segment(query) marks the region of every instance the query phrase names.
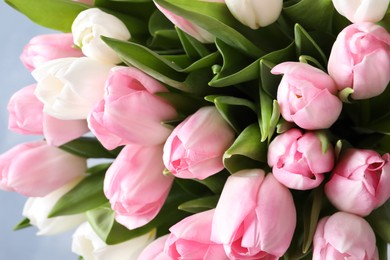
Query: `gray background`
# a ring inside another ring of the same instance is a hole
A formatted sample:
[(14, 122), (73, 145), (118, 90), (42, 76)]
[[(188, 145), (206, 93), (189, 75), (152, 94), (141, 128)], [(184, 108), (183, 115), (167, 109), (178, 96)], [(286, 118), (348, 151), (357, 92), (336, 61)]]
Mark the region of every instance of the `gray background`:
[[(0, 1), (0, 33), (1, 37), (0, 42), (0, 154), (6, 151), (15, 145), (28, 140), (36, 140), (41, 138), (38, 136), (23, 136), (7, 130), (8, 115), (6, 110), (6, 106), (11, 95), (17, 90), (34, 82), (28, 70), (24, 68), (19, 58), (21, 52), (24, 46), (33, 36), (50, 32), (50, 31), (35, 24), (21, 14), (17, 12), (2, 1)], [(26, 198), (15, 193), (0, 191), (0, 260), (6, 260), (10, 259), (21, 260), (72, 259), (77, 259), (77, 256), (71, 252), (71, 231), (63, 235), (49, 236), (36, 236), (36, 229), (33, 227), (18, 231), (12, 231), (12, 229), (22, 218), (22, 210)]]

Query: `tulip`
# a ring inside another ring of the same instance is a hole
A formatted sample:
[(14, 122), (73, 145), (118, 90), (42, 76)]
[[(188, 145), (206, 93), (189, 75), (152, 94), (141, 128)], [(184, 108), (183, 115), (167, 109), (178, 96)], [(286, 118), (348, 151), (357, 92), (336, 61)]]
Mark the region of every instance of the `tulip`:
[(136, 259), (140, 253), (148, 244), (154, 240), (155, 234), (154, 230), (150, 232), (143, 235), (118, 244), (112, 245), (108, 245), (99, 238), (87, 221), (76, 230), (72, 237), (72, 252), (81, 256), (86, 260), (109, 260), (113, 259), (124, 260), (132, 260)]
[(140, 70), (132, 67), (114, 67), (111, 71), (106, 82), (104, 99), (99, 102), (93, 109), (88, 119), (89, 125), (91, 130), (105, 147), (110, 150), (122, 145), (135, 143), (145, 145), (155, 145), (164, 143), (172, 130), (162, 125), (162, 121), (175, 119), (177, 115), (176, 111), (167, 101), (153, 94), (160, 92), (166, 92), (167, 90), (164, 86), (157, 81)]
[(32, 71), (37, 67), (48, 61), (61, 58), (72, 57), (82, 57), (83, 55), (80, 49), (73, 47), (73, 38), (72, 34), (48, 34), (44, 35), (39, 35), (32, 38), (29, 42), (24, 48), (22, 53), (20, 57), (22, 61), (26, 68)]
[(249, 170), (242, 170), (232, 175), (227, 179), (215, 211), (212, 224), (211, 239), (213, 242), (224, 244), (225, 251), (230, 259), (277, 259), (283, 255), (287, 250), (291, 242), (296, 224), (296, 213), (293, 199), (290, 191), (276, 180), (272, 174), (265, 175), (264, 171), (259, 169), (253, 169)]
[(73, 0), (74, 2), (78, 2), (83, 3), (88, 5), (92, 5), (90, 6), (94, 5), (94, 0)]
[(78, 182), (79, 184), (80, 179), (76, 179), (76, 180), (72, 182), (67, 184), (60, 188), (50, 193), (43, 197), (37, 198), (30, 197), (25, 204), (23, 211), (23, 215), (30, 220), (30, 224), (37, 227), (39, 231), (38, 231), (37, 235), (53, 235), (57, 234), (62, 233), (76, 227), (86, 220), (86, 215), (83, 213), (71, 215), (61, 216), (49, 218), (47, 216), (51, 211), (54, 206), (62, 196), (72, 189)]
[(221, 116), (215, 107), (203, 107), (194, 114), (189, 117), (176, 127), (167, 140), (164, 146), (164, 153), (163, 158), (165, 166), (174, 176), (181, 178), (191, 178), (204, 179), (224, 169), (222, 158), (223, 154), (234, 141), (234, 133), (232, 129)]
[(33, 197), (42, 197), (72, 181), (83, 176), (86, 169), (86, 160), (82, 158), (66, 152), (56, 147), (47, 145), (45, 141), (35, 141), (21, 144), (16, 146), (0, 156), (0, 189), (8, 191), (14, 191), (26, 196)]
[(379, 22), (383, 18), (387, 10), (389, 4), (389, 0), (363, 0), (365, 1), (359, 0), (332, 0), (334, 6), (338, 13), (344, 16), (353, 23), (366, 22), (374, 22), (372, 23)]
[(272, 167), (272, 171), (276, 179), (281, 183), (291, 189), (305, 190), (312, 189), (320, 185), (324, 178), (324, 173), (331, 171), (334, 165), (334, 153), (331, 145), (330, 144), (325, 153), (322, 152), (322, 145), (319, 137), (314, 132), (307, 132), (303, 134), (300, 130), (293, 128), (282, 134), (275, 137), (273, 141), (270, 144), (268, 150), (268, 164)]
[(243, 24), (253, 29), (257, 29), (260, 27), (264, 27), (269, 25), (275, 22), (279, 17), (281, 13), (283, 5), (283, 0), (251, 0), (247, 1), (235, 0), (225, 0), (227, 6), (232, 15)]
[(34, 94), (36, 88), (35, 84), (26, 87), (16, 92), (11, 98), (8, 104), (9, 118), (9, 129), (22, 134), (44, 135), (45, 138), (48, 144), (58, 146), (77, 138), (89, 131), (86, 120), (60, 120), (43, 113), (43, 104), (38, 100)]
[(152, 260), (150, 259), (157, 260), (169, 260), (173, 259), (166, 254), (165, 255), (164, 249), (166, 241), (169, 235), (169, 234), (158, 238), (145, 247), (141, 254), (139, 255), (137, 260)]
[(33, 76), (38, 82), (35, 94), (40, 101), (44, 104), (44, 112), (56, 118), (64, 120), (86, 119), (93, 106), (103, 98), (104, 94), (104, 85), (112, 65), (105, 64), (91, 58), (83, 57), (81, 58), (67, 58), (59, 59), (47, 62), (32, 72)]
[(167, 197), (173, 182), (173, 177), (163, 175), (164, 167), (161, 159), (162, 155), (162, 146), (152, 146), (126, 145), (107, 171), (104, 182), (104, 193), (109, 200), (112, 208), (115, 212), (115, 219), (130, 230), (145, 225), (155, 217), (163, 205)]
[(341, 210), (363, 216), (367, 216), (371, 211), (385, 203), (390, 197), (390, 167), (390, 154), (388, 153), (381, 157), (376, 151), (356, 149), (351, 148), (344, 153), (334, 169), (330, 180), (325, 186), (325, 191), (327, 196), (334, 206)]
[(166, 241), (165, 248), (166, 254), (170, 256), (170, 259), (191, 259), (214, 260), (225, 260), (229, 259), (226, 255), (222, 244), (218, 244), (210, 240), (211, 230), (211, 226), (214, 214), (214, 209), (212, 209), (189, 216), (176, 224), (169, 229), (171, 233), (170, 234)]
[(74, 21), (71, 28), (74, 39), (74, 43), (81, 48), (85, 56), (99, 60), (99, 61), (111, 64), (117, 64), (121, 61), (117, 54), (101, 39), (101, 36), (112, 38), (125, 41), (129, 40), (131, 36), (125, 24), (119, 19), (113, 15), (104, 12), (97, 8), (89, 8), (87, 10), (80, 12)]
[[(159, 5), (155, 2), (156, 7), (176, 26), (186, 33), (203, 43), (213, 43), (216, 37), (204, 29), (190, 21), (166, 9)], [(201, 1), (208, 2), (217, 2), (224, 3), (224, 0), (203, 0)]]
[(329, 59), (328, 66), (328, 70), (329, 74), (335, 81), (339, 90), (350, 88), (354, 91), (351, 95), (354, 100), (367, 99), (381, 94), (386, 88), (390, 80), (390, 35), (383, 27), (370, 23), (360, 23), (348, 26), (339, 33), (336, 40), (333, 45)]
[(285, 62), (274, 67), (271, 71), (274, 74), (284, 74), (277, 91), (277, 100), (279, 104), (281, 114), (286, 121), (293, 122), (302, 128), (310, 130), (329, 128), (338, 118), (342, 109), (342, 103), (336, 95), (337, 91), (336, 85), (330, 76), (318, 69), (307, 64), (296, 62)]
[(362, 218), (355, 215), (343, 212), (338, 212), (330, 216), (322, 218), (319, 222), (316, 229), (313, 240), (313, 260), (323, 260), (327, 259), (338, 260), (351, 259), (374, 260), (378, 260), (378, 253), (376, 247), (376, 240), (374, 232), (368, 223)]

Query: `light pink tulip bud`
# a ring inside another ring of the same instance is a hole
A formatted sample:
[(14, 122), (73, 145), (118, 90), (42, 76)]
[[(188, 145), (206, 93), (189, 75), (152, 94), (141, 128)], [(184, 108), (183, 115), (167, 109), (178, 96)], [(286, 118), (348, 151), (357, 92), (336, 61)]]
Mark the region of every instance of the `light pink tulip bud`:
[(322, 71), (305, 63), (293, 62), (285, 62), (274, 67), (271, 72), (274, 74), (284, 74), (277, 91), (277, 100), (279, 104), (281, 113), (283, 117), (286, 121), (293, 122), (302, 128), (310, 130), (329, 128), (338, 118), (342, 109), (342, 103), (336, 95), (337, 89), (335, 84), (331, 77)]
[(164, 203), (167, 197), (173, 182), (173, 177), (163, 175), (164, 167), (162, 160), (162, 146), (150, 146), (127, 145), (123, 149), (108, 170), (105, 177), (104, 184), (104, 191), (106, 196), (109, 200), (112, 208), (115, 212), (115, 219), (130, 230), (145, 225), (157, 215)]
[(374, 22), (372, 23), (379, 22), (383, 18), (388, 8), (389, 0), (332, 0), (335, 8), (340, 14), (344, 16), (353, 23), (366, 22)]
[(320, 185), (324, 178), (324, 173), (331, 171), (334, 165), (334, 155), (333, 148), (330, 144), (325, 153), (322, 152), (322, 145), (319, 137), (313, 132), (307, 132), (303, 134), (299, 129), (291, 129), (284, 133), (275, 137), (275, 139), (270, 143), (268, 151), (268, 164), (272, 167), (272, 171), (276, 179), (284, 185), (292, 189), (305, 190), (312, 189)]
[(31, 39), (28, 44), (24, 47), (23, 51), (20, 57), (25, 67), (31, 71), (42, 64), (48, 61), (60, 58), (73, 57), (80, 57), (84, 55), (78, 47), (74, 47), (72, 34), (55, 34), (39, 35)]
[(361, 23), (350, 25), (340, 32), (332, 48), (328, 64), (328, 71), (330, 75), (335, 81), (339, 90), (350, 88), (353, 90), (351, 97), (356, 100), (361, 99), (367, 99), (381, 94), (386, 88), (390, 80), (390, 34), (382, 27), (372, 23)]
[(58, 146), (77, 138), (89, 131), (86, 120), (60, 120), (43, 113), (43, 104), (38, 100), (34, 94), (37, 85), (34, 84), (21, 89), (12, 96), (7, 107), (9, 112), (9, 129), (22, 134), (44, 135), (45, 138), (48, 144)]
[(171, 233), (166, 241), (165, 248), (166, 254), (170, 256), (170, 259), (192, 259), (215, 260), (226, 260), (230, 259), (226, 255), (222, 244), (218, 244), (210, 240), (212, 222), (215, 209), (210, 210), (191, 215), (176, 224), (169, 229)]
[(381, 157), (377, 152), (370, 150), (348, 149), (343, 155), (333, 171), (331, 178), (325, 186), (325, 191), (327, 196), (334, 206), (341, 210), (363, 216), (367, 216), (371, 211), (380, 206), (388, 200), (390, 196), (390, 154), (388, 153)]
[(18, 145), (0, 156), (0, 188), (9, 191), (14, 191), (26, 196), (33, 197), (42, 197), (85, 174), (86, 166), (86, 161), (85, 159), (66, 152), (56, 147), (47, 145), (45, 141), (35, 141)]
[(157, 260), (169, 260), (173, 259), (166, 254), (165, 255), (164, 249), (166, 241), (169, 235), (169, 234), (163, 236), (158, 238), (152, 242), (147, 246), (144, 249), (139, 256), (137, 260), (152, 260), (150, 259)]
[(94, 0), (73, 0), (74, 2), (78, 2), (83, 3), (88, 5), (92, 5), (90, 6), (94, 5)]
[(122, 145), (130, 144), (151, 145), (163, 144), (171, 132), (170, 129), (162, 125), (162, 121), (175, 119), (177, 115), (176, 111), (166, 100), (153, 94), (160, 92), (166, 92), (167, 90), (161, 83), (136, 68), (130, 67), (116, 67), (111, 70), (106, 82), (104, 99), (99, 102), (93, 109), (88, 118), (89, 125), (91, 130), (105, 147), (110, 150)]
[(234, 141), (234, 132), (232, 129), (221, 116), (215, 107), (203, 107), (194, 114), (189, 117), (176, 127), (167, 140), (164, 146), (164, 153), (163, 158), (165, 166), (174, 176), (181, 178), (191, 178), (204, 179), (224, 169), (222, 158), (224, 153)]
[(34, 94), (36, 84), (32, 84), (16, 92), (11, 98), (8, 104), (7, 109), (9, 113), (9, 119), (8, 126), (10, 130), (23, 134), (43, 135), (43, 104), (38, 100)]
[(259, 169), (252, 169), (250, 170), (243, 170), (231, 175), (226, 182), (216, 208), (212, 225), (211, 240), (217, 243), (224, 244), (225, 250), (230, 259), (277, 259), (285, 254), (291, 242), (296, 224), (296, 212), (293, 199), (290, 191), (276, 180), (272, 174), (265, 175), (264, 171)]
[(370, 260), (378, 260), (378, 253), (376, 247), (376, 239), (373, 231), (368, 222), (367, 222), (362, 218), (355, 215), (343, 212), (337, 212), (331, 216), (325, 217), (319, 221), (313, 240), (313, 260), (326, 260), (330, 259), (335, 260), (353, 259)]
[[(204, 29), (190, 21), (184, 18), (179, 16), (155, 3), (156, 7), (175, 25), (183, 31), (185, 32), (199, 41), (203, 43), (210, 43), (214, 42), (215, 38), (213, 35)], [(201, 1), (210, 2), (219, 2), (224, 3), (224, 0), (203, 0)]]

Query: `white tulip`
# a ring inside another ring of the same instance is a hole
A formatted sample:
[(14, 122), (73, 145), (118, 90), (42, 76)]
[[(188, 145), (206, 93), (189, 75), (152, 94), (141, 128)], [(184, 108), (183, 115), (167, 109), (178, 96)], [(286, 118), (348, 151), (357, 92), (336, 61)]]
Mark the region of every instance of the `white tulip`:
[(104, 12), (97, 8), (91, 8), (84, 11), (80, 12), (74, 21), (71, 28), (75, 44), (81, 48), (85, 56), (89, 57), (108, 63), (116, 64), (120, 62), (118, 55), (100, 38), (104, 36), (121, 40), (129, 40), (131, 36), (130, 33), (124, 23), (116, 17), (110, 14)]
[(380, 21), (384, 16), (388, 8), (390, 0), (332, 0), (335, 8), (340, 14), (344, 16), (353, 23), (366, 22), (370, 22), (374, 23)]
[(264, 27), (271, 24), (277, 20), (282, 10), (283, 4), (283, 0), (225, 0), (227, 6), (233, 16), (243, 24), (253, 29), (257, 29), (260, 27)]
[(110, 70), (113, 66), (90, 58), (82, 57), (80, 58), (66, 58), (58, 59), (47, 62), (40, 66), (31, 73), (38, 83), (35, 92), (36, 97), (44, 104), (44, 112), (56, 118), (64, 120), (82, 119), (86, 119), (93, 106), (104, 97), (104, 86)]
[(81, 256), (86, 260), (114, 260), (118, 259), (123, 260), (132, 260), (137, 259), (138, 255), (142, 252), (145, 247), (154, 240), (155, 236), (155, 232), (154, 230), (141, 236), (135, 238), (118, 244), (112, 245), (108, 245), (98, 237), (88, 222), (85, 222), (77, 229), (73, 235), (72, 246), (72, 252)]
[(71, 229), (76, 227), (86, 220), (85, 213), (49, 218), (47, 218), (53, 207), (61, 197), (75, 186), (80, 180), (80, 178), (54, 191), (43, 197), (34, 197), (29, 198), (25, 204), (23, 211), (23, 216), (27, 217), (32, 225), (37, 227), (38, 229), (37, 235), (53, 235), (65, 232)]

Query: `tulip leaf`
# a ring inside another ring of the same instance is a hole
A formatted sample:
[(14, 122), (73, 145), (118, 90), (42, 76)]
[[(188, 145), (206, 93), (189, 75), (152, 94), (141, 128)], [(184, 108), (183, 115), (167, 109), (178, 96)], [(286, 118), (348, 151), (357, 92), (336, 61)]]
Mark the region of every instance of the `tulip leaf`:
[(229, 96), (207, 96), (204, 98), (208, 101), (213, 102), (223, 118), (227, 121), (230, 126), (238, 133), (240, 132), (252, 122), (256, 121), (256, 108), (255, 104), (250, 101), (246, 99)]
[(260, 116), (258, 117), (261, 135), (261, 142), (264, 142), (266, 140), (270, 141), (276, 129), (276, 126), (278, 122), (280, 117), (280, 113), (279, 106), (276, 100), (272, 100), (272, 99), (268, 94), (263, 91), (262, 87), (260, 87)]
[(332, 0), (326, 0), (316, 1), (316, 5), (310, 0), (301, 0), (299, 1), (287, 1), (284, 6), (283, 11), (292, 21), (293, 23), (297, 23), (301, 24), (306, 28), (310, 30), (317, 30), (327, 32), (331, 32), (333, 24), (333, 17), (335, 10), (333, 5)]
[(170, 103), (179, 113), (184, 115), (186, 116), (190, 115), (194, 113), (201, 107), (207, 105), (206, 101), (197, 97), (193, 95), (189, 95), (185, 93), (179, 93), (171, 91), (169, 92), (164, 92), (156, 93), (155, 95), (161, 97)]
[(312, 190), (304, 208), (304, 222), (303, 220), (304, 228), (302, 251), (305, 255), (309, 251), (312, 244), (313, 237), (316, 229), (320, 214), (323, 203), (324, 194), (323, 185), (322, 185)]
[(208, 197), (203, 197), (188, 201), (183, 203), (179, 205), (178, 209), (191, 213), (196, 213), (204, 211), (215, 208), (218, 202), (219, 198), (219, 196), (206, 196)]
[(56, 30), (67, 32), (71, 32), (71, 27), (73, 22), (79, 13), (89, 8), (89, 6), (84, 4), (66, 0), (42, 0), (36, 1), (14, 0), (5, 0), (5, 2), (17, 10), (25, 15), (34, 22), (42, 26)]
[(194, 179), (186, 179), (176, 178), (175, 181), (176, 185), (180, 186), (180, 188), (184, 191), (190, 196), (197, 197), (207, 195), (207, 194), (212, 195), (212, 193), (210, 189), (206, 186), (199, 182)]
[(380, 260), (388, 260), (388, 243), (387, 243), (378, 236), (376, 236), (376, 243), (378, 251), (379, 259)]
[(259, 168), (263, 168), (267, 167), (267, 143), (261, 142), (261, 136), (259, 128), (257, 124), (252, 124), (245, 128), (230, 147), (224, 154), (223, 159), (224, 164), (226, 169), (232, 174), (240, 170), (244, 169)]
[(86, 158), (115, 158), (119, 152), (121, 148), (116, 149), (111, 151), (106, 150), (96, 138), (88, 137), (81, 137), (71, 141), (67, 143), (60, 146), (59, 148), (63, 149), (63, 150), (73, 154), (79, 156)]
[(96, 7), (108, 9), (113, 11), (122, 13), (145, 20), (148, 20), (149, 18), (156, 9), (156, 8), (153, 2), (149, 0), (116, 1), (114, 0), (94, 0), (94, 6)]
[(169, 50), (175, 52), (181, 51), (182, 47), (177, 33), (172, 24), (162, 13), (157, 10), (150, 16), (148, 27), (149, 28), (149, 32), (152, 36), (152, 37), (147, 44), (149, 48), (154, 49), (157, 51), (160, 49), (165, 50)]
[(180, 39), (182, 45), (185, 51), (188, 56), (194, 59), (196, 59), (207, 56), (210, 52), (204, 45), (197, 40), (191, 36), (185, 33), (177, 27), (176, 26), (177, 33)]
[(219, 194), (222, 192), (224, 185), (224, 184), (229, 176), (229, 173), (225, 170), (223, 170), (217, 174), (212, 175), (205, 179), (201, 180), (196, 179), (194, 180), (204, 185), (210, 189), (214, 194)]
[(62, 196), (57, 202), (47, 217), (54, 217), (81, 213), (98, 207), (103, 204), (107, 203), (107, 199), (104, 194), (103, 190), (104, 176), (108, 166), (105, 166), (97, 173), (92, 174), (86, 177), (72, 189)]
[(388, 199), (387, 202), (380, 207), (374, 210), (370, 215), (366, 217), (367, 222), (368, 221), (375, 232), (381, 239), (387, 243), (390, 243), (390, 199)]
[(193, 1), (189, 2), (185, 0), (155, 0), (156, 3), (168, 10), (194, 23), (231, 46), (242, 51), (242, 52), (251, 57), (259, 57), (265, 53), (238, 31), (239, 29), (247, 29), (235, 19), (228, 10), (226, 5), (218, 2), (198, 1)]
[(14, 226), (13, 230), (15, 231), (30, 227), (33, 225), (30, 224), (30, 220), (28, 218), (24, 218), (24, 219)]

